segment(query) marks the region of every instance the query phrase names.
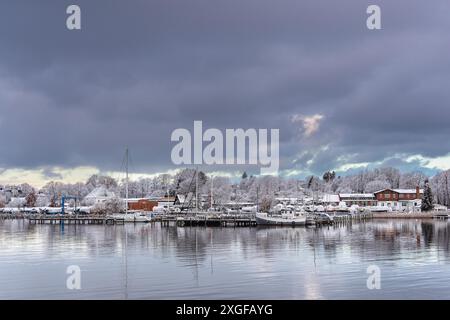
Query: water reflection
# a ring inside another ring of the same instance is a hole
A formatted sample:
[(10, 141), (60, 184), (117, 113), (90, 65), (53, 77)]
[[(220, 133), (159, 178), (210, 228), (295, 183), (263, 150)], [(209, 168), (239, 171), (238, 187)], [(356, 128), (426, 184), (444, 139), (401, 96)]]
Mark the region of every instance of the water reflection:
[[(158, 224), (128, 224), (124, 226), (85, 226), (66, 225), (63, 230), (60, 225), (31, 225), (22, 220), (14, 221), (0, 221), (0, 298), (111, 298), (115, 299), (140, 298), (206, 298), (304, 299), (383, 298), (450, 298), (450, 285), (446, 280), (450, 274), (447, 265), (449, 261), (449, 223), (442, 221), (399, 220), (378, 220), (370, 222), (318, 228), (238, 228), (162, 227)], [(82, 290), (71, 291), (65, 288), (65, 267), (73, 264), (80, 265), (82, 272)], [(368, 290), (366, 286), (366, 267), (376, 263), (382, 270), (382, 290)]]

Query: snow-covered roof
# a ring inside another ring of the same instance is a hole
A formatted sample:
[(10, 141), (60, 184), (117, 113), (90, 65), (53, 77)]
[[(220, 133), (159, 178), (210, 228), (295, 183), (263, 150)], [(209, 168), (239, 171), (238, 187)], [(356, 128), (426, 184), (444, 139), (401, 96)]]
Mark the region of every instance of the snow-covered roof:
[(339, 196), (341, 198), (374, 198), (374, 194), (370, 193), (340, 193)]
[[(416, 189), (396, 189), (386, 188), (388, 189), (384, 189), (374, 192), (375, 194), (378, 193), (383, 192), (388, 190), (393, 191), (397, 193), (406, 194), (414, 194), (416, 193)], [(422, 193), (423, 193), (423, 189), (420, 189), (419, 192)]]
[(277, 201), (298, 201), (298, 198), (292, 197), (278, 197), (274, 199)]
[(128, 198), (128, 202), (137, 202), (143, 200), (151, 200), (148, 198)]
[(161, 198), (160, 198), (156, 201), (161, 202), (173, 202), (175, 201), (175, 197), (163, 197)]
[(337, 202), (337, 204), (340, 200), (339, 195), (329, 194), (325, 194), (322, 199), (323, 202)]
[(85, 198), (90, 199), (100, 199), (116, 197), (114, 192), (109, 190), (104, 186), (100, 186), (91, 191)]
[[(416, 189), (393, 189), (393, 191), (400, 193), (414, 193), (414, 194), (416, 193)], [(423, 193), (423, 189), (420, 189), (419, 192), (422, 193)]]

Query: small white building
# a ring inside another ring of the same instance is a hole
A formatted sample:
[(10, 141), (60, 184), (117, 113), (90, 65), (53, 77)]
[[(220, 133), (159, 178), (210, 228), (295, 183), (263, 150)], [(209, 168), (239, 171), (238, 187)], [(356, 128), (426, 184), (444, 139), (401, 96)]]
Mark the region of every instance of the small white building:
[(321, 201), (324, 205), (331, 205), (335, 206), (339, 205), (340, 201), (340, 199), (339, 195), (333, 194), (324, 194)]
[(93, 205), (104, 202), (107, 200), (111, 199), (116, 198), (116, 195), (113, 191), (109, 190), (104, 186), (100, 186), (91, 191), (84, 199), (84, 202), (88, 205)]
[(168, 209), (172, 208), (174, 205), (176, 198), (174, 197), (164, 197), (157, 199), (158, 205), (158, 207), (162, 207)]
[(7, 207), (14, 208), (24, 207), (26, 203), (26, 198), (24, 197), (12, 197), (8, 204), (7, 203)]
[(276, 203), (280, 203), (284, 205), (297, 205), (299, 203), (299, 199), (295, 197), (279, 197), (275, 198), (275, 200)]

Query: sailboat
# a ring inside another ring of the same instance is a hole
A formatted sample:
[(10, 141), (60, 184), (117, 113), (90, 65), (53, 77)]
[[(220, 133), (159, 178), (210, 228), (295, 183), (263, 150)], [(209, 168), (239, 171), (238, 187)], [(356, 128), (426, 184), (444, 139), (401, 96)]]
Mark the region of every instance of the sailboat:
[(305, 225), (306, 223), (306, 219), (307, 219), (306, 215), (301, 215), (297, 216), (293, 214), (288, 214), (277, 216), (271, 216), (266, 213), (261, 212), (257, 212), (256, 215), (256, 221), (257, 225), (283, 225), (296, 226)]
[(128, 189), (129, 179), (128, 169), (129, 159), (129, 151), (127, 147), (126, 150), (125, 159), (126, 179), (126, 183), (125, 187), (126, 191), (125, 206), (125, 213), (118, 213), (113, 215), (113, 218), (118, 219), (123, 219), (124, 222), (130, 222), (134, 223), (141, 222), (146, 223), (151, 221), (151, 216), (143, 212), (135, 211), (130, 211), (128, 210), (129, 188)]
[(293, 213), (284, 214), (276, 216), (270, 215), (268, 213), (259, 211), (259, 188), (257, 188), (257, 193), (256, 212), (255, 216), (256, 220), (256, 224), (262, 226), (272, 225), (270, 226), (276, 225), (302, 226), (306, 225), (307, 218), (305, 214), (301, 214), (297, 215)]

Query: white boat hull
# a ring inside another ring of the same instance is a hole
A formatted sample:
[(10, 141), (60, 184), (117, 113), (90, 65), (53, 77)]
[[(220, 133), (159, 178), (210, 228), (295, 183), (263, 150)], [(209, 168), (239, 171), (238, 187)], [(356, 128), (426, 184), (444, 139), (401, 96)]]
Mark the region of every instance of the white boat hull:
[(268, 214), (262, 213), (257, 213), (256, 216), (256, 221), (257, 225), (276, 225), (297, 226), (304, 226), (306, 223), (306, 216), (281, 217), (275, 217), (266, 215)]
[(136, 223), (144, 223), (152, 221), (150, 216), (133, 213), (128, 213), (130, 214), (116, 214), (112, 216), (113, 218), (118, 219), (122, 219), (125, 221), (123, 222)]

